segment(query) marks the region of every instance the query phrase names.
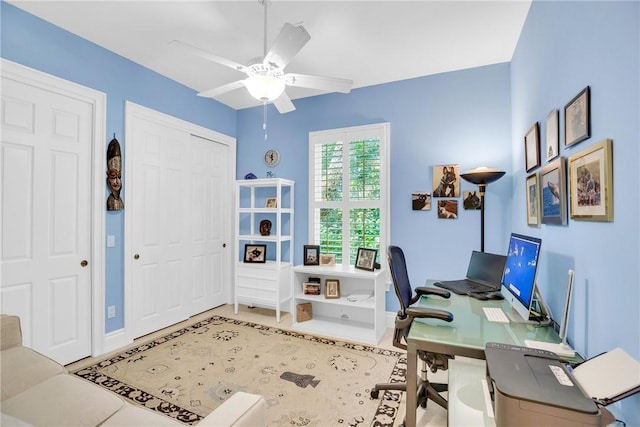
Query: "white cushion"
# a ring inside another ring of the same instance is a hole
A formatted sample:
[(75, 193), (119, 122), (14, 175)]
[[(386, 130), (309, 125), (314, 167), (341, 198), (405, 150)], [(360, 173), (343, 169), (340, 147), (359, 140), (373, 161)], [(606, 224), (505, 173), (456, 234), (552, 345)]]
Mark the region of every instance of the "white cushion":
[(124, 406), (124, 401), (116, 395), (85, 381), (67, 374), (60, 374), (44, 381), (21, 393), (2, 402), (2, 412), (36, 426), (97, 426)]
[(62, 373), (66, 372), (63, 366), (41, 354), (26, 347), (19, 346), (7, 349), (2, 351), (0, 357), (0, 393), (2, 401), (18, 394), (47, 379)]
[(131, 426), (144, 427), (155, 427), (184, 426), (183, 424), (171, 418), (152, 411), (148, 409), (127, 404), (127, 405), (114, 414), (102, 424), (102, 427), (127, 427)]
[(249, 427), (266, 426), (266, 402), (263, 396), (259, 395), (242, 392), (237, 392), (228, 399), (200, 422), (198, 423), (198, 427), (209, 427), (213, 426), (218, 427)]

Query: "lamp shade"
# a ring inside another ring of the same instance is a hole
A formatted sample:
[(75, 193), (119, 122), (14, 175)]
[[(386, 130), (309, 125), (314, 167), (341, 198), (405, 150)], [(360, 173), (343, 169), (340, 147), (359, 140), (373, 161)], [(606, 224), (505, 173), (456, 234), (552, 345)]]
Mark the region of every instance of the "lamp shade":
[(272, 101), (278, 98), (283, 92), (285, 88), (285, 84), (283, 80), (275, 76), (262, 74), (254, 74), (245, 79), (244, 83), (246, 88), (253, 97), (264, 102)]
[(507, 172), (501, 171), (496, 168), (479, 167), (468, 171), (460, 175), (463, 179), (471, 183), (478, 185), (486, 185), (495, 181), (502, 177)]

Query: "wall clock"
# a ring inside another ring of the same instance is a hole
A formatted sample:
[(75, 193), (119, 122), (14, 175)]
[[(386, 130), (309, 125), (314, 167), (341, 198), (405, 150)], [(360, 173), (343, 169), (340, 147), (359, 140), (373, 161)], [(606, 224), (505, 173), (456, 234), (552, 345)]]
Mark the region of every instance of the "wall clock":
[(265, 152), (264, 159), (265, 162), (268, 166), (273, 167), (277, 165), (279, 163), (280, 159), (280, 154), (278, 150), (274, 149), (270, 149)]

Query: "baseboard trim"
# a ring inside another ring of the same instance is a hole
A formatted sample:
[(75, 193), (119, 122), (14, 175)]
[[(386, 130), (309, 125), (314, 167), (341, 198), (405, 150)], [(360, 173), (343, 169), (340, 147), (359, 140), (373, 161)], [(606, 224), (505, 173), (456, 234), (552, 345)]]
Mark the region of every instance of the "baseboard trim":
[(94, 354), (91, 356), (95, 357), (115, 351), (123, 348), (133, 343), (133, 341), (128, 339), (125, 328), (110, 332), (105, 335), (104, 342), (101, 354)]

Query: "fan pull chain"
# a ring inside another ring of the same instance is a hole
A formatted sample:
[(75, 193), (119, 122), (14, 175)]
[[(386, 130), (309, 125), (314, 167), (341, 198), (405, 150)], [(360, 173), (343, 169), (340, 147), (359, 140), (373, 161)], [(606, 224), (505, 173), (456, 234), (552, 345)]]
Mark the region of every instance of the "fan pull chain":
[(268, 137), (267, 132), (267, 105), (266, 101), (263, 101), (263, 125), (264, 137), (265, 141), (266, 141)]

